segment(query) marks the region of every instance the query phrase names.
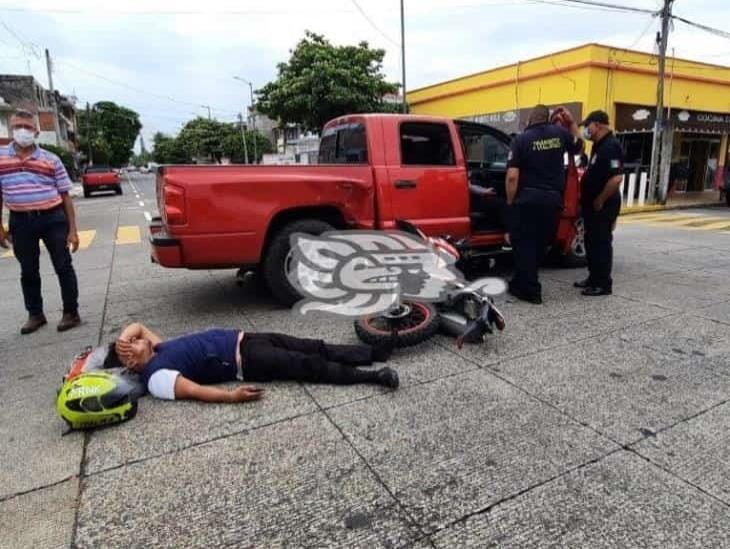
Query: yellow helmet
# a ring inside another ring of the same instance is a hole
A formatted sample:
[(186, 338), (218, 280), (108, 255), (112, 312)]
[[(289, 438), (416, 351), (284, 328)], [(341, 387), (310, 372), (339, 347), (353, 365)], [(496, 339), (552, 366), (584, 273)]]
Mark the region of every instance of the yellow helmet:
[(132, 395), (133, 385), (118, 375), (102, 371), (93, 371), (78, 375), (72, 379), (65, 381), (58, 393), (56, 403), (57, 412), (64, 419), (71, 429), (88, 429), (121, 422), (131, 419), (135, 416), (137, 409), (137, 400)]

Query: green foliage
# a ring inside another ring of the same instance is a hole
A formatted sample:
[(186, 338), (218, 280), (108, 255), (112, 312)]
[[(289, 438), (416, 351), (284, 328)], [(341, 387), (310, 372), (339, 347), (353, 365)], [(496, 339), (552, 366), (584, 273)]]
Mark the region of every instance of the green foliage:
[(189, 150), (184, 146), (183, 141), (159, 132), (154, 135), (153, 139), (154, 149), (152, 153), (152, 159), (159, 164), (185, 164), (191, 162), (191, 156)]
[[(225, 156), (235, 163), (245, 163), (246, 153), (240, 128), (233, 124), (199, 117), (187, 123), (176, 138), (157, 133), (154, 137), (154, 160), (159, 163), (189, 163), (194, 156), (198, 159), (220, 163)], [(245, 137), (249, 162), (254, 162), (254, 150), (259, 161), (264, 153), (272, 152), (273, 148), (269, 140), (261, 134), (247, 131)], [(256, 144), (254, 149), (254, 139)]]
[[(271, 142), (264, 136), (258, 132), (246, 131), (245, 138), (249, 163), (259, 162), (263, 154), (267, 154), (273, 152), (273, 148)], [(243, 138), (239, 129), (234, 127), (234, 131), (225, 136), (222, 144), (225, 155), (234, 163), (244, 163), (246, 158), (246, 152), (243, 142)], [(256, 153), (256, 157), (254, 160), (254, 153)]]
[(144, 153), (134, 154), (130, 160), (130, 164), (136, 167), (146, 166), (150, 162), (154, 160), (151, 152), (145, 151)]
[(116, 167), (120, 167), (126, 165), (132, 155), (134, 143), (142, 126), (138, 115), (135, 111), (108, 101), (103, 101), (93, 105), (88, 113), (85, 109), (78, 112), (79, 132), (81, 152), (88, 155), (89, 145), (91, 145), (91, 153), (94, 163), (101, 164), (110, 164)]
[(44, 144), (40, 147), (57, 155), (60, 159), (69, 175), (73, 180), (77, 176), (75, 163), (72, 154), (67, 150), (58, 146), (50, 144)]
[(257, 91), (258, 99), (256, 109), (281, 123), (294, 123), (302, 125), (308, 130), (319, 131), (328, 120), (346, 114), (372, 112), (393, 112), (393, 106), (383, 101), (383, 95), (397, 93), (398, 84), (386, 82), (381, 66), (386, 50), (369, 48), (367, 41), (354, 46), (334, 46), (321, 35), (307, 31), (305, 36), (292, 51), (288, 62), (278, 64), (278, 78)]

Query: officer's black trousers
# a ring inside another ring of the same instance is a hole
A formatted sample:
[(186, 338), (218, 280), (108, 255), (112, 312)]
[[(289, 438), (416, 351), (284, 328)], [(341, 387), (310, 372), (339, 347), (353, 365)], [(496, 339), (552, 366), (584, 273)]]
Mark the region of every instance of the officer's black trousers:
[(554, 201), (531, 200), (530, 202), (516, 204), (512, 210), (510, 222), (514, 264), (514, 272), (510, 287), (515, 291), (534, 297), (541, 296), (541, 285), (538, 279), (538, 269), (544, 258), (547, 250), (554, 237), (558, 219), (559, 207)]
[(373, 348), (368, 345), (338, 345), (326, 343), (322, 340), (299, 338), (283, 334), (269, 333), (251, 333), (247, 332), (242, 340), (240, 349), (243, 362), (243, 376), (245, 381), (258, 382), (277, 380), (285, 380), (346, 385), (358, 383), (377, 383), (377, 371), (361, 369), (357, 367), (373, 364)]
[(585, 229), (585, 241), (589, 274), (589, 282), (591, 286), (612, 290), (612, 280), (611, 276), (613, 256), (613, 230), (620, 208), (620, 200), (611, 199), (605, 203), (601, 211), (596, 212), (591, 205), (584, 205), (582, 209)]

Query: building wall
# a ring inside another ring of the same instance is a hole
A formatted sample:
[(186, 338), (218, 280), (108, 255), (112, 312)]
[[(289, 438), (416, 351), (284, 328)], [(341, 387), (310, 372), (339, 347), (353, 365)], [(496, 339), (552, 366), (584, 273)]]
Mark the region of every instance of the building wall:
[[(585, 113), (595, 109), (607, 110), (613, 118), (615, 102), (652, 105), (656, 103), (657, 59), (655, 55), (594, 44), (588, 44), (573, 49), (494, 69), (418, 89), (408, 93), (408, 100), (412, 113), (460, 117), (531, 107), (538, 103), (557, 104), (564, 102), (581, 102)], [(730, 68), (680, 59), (669, 58), (666, 71), (672, 76), (666, 81), (665, 98), (673, 108), (684, 108), (707, 111), (730, 112)]]

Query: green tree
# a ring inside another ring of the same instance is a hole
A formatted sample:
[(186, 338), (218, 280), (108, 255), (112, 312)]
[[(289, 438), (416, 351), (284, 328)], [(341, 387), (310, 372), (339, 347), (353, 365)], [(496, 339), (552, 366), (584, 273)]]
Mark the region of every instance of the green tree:
[(126, 165), (133, 153), (133, 147), (142, 125), (137, 112), (109, 101), (103, 101), (93, 105), (88, 113), (84, 109), (78, 113), (80, 143), (81, 151), (87, 155), (91, 144), (91, 152), (94, 163), (108, 163), (116, 167), (120, 167)]
[(206, 158), (219, 164), (225, 154), (223, 144), (227, 136), (231, 135), (235, 130), (234, 125), (214, 120), (199, 117), (186, 123), (176, 139), (193, 157)]
[(319, 131), (328, 120), (344, 114), (372, 112), (393, 112), (393, 106), (384, 102), (383, 96), (398, 92), (398, 84), (387, 82), (381, 68), (385, 50), (370, 48), (367, 42), (362, 42), (355, 46), (335, 46), (320, 35), (308, 31), (292, 52), (288, 62), (278, 64), (278, 77), (257, 91), (258, 99), (256, 106), (258, 110), (283, 124), (294, 123), (302, 125), (308, 130)]
[[(245, 149), (240, 129), (233, 127), (234, 131), (225, 136), (222, 143), (224, 154), (234, 163), (244, 163), (246, 159), (246, 148), (247, 151), (249, 163), (260, 162), (263, 155), (273, 152), (273, 148), (270, 140), (258, 132), (248, 131), (244, 132), (246, 145)], [(253, 157), (256, 152), (256, 158)]]
[(153, 142), (154, 148), (152, 154), (152, 159), (159, 164), (185, 164), (191, 162), (191, 154), (180, 139), (158, 132), (153, 137)]

